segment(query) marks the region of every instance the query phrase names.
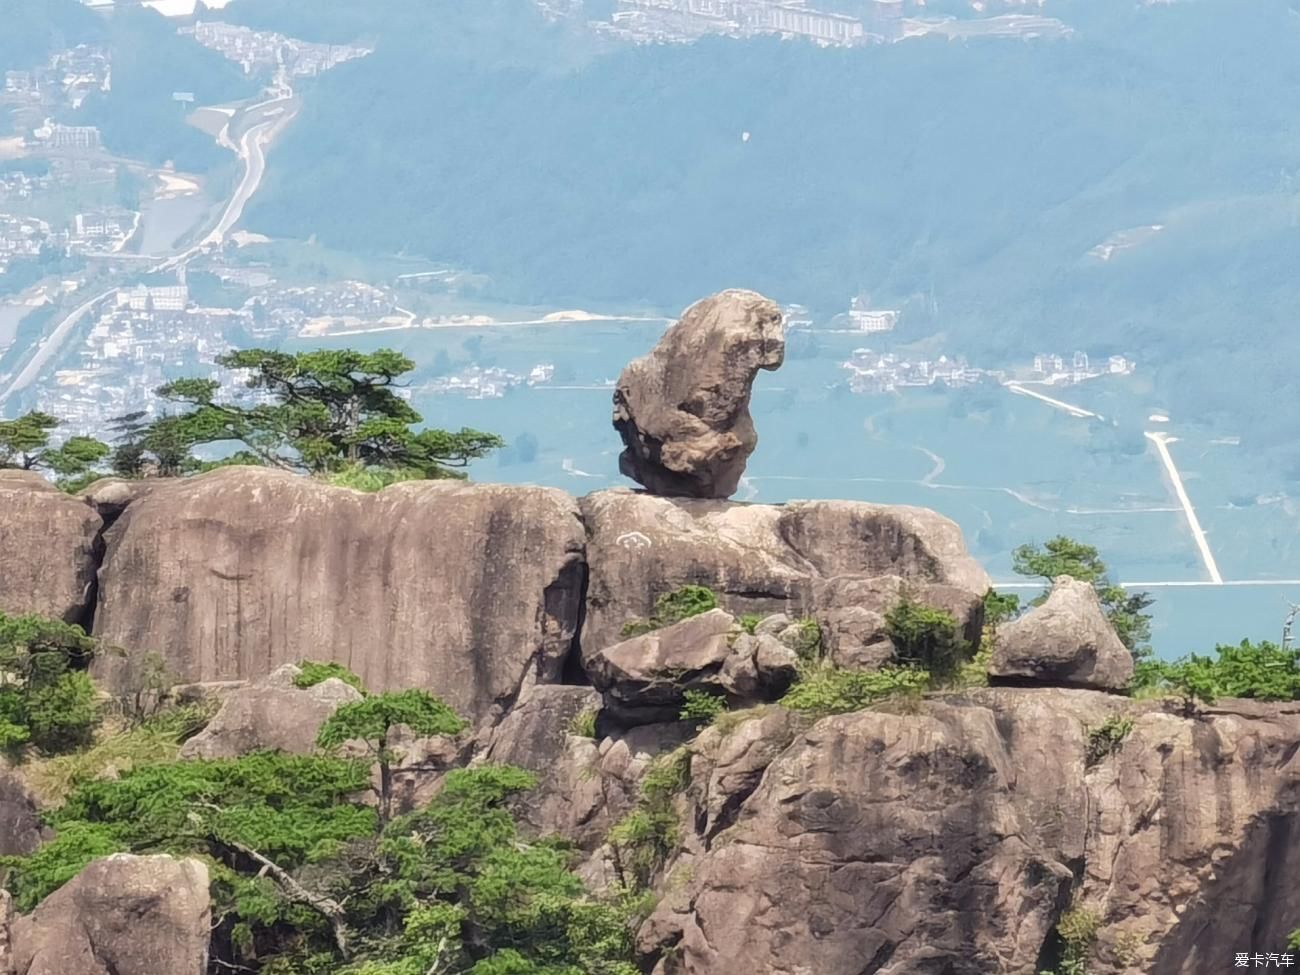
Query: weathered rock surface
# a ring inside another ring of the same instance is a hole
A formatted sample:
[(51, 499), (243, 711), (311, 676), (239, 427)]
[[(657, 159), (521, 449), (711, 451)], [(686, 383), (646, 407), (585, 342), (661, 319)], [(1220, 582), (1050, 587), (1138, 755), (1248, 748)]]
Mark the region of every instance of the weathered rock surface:
[(1055, 580), (1047, 600), (1018, 619), (999, 628), (997, 644), (989, 668), (992, 679), (1032, 680), (1050, 684), (1120, 691), (1128, 686), (1134, 671), (1132, 656), (1119, 639), (1105, 615), (1095, 590), (1089, 584), (1064, 576)]
[[(158, 652), (179, 681), (206, 681), (262, 677), (280, 664), (306, 658), (338, 660), (360, 675), (371, 690), (424, 686), (466, 716), (478, 719), (498, 711), (528, 683), (558, 680), (580, 617), (584, 535), (574, 499), (554, 489), (433, 481), (401, 483), (376, 494), (353, 492), (281, 472), (231, 467), (192, 479), (161, 484), (131, 502), (107, 534), (95, 634), (138, 653)], [(119, 690), (132, 682), (130, 661), (109, 659), (100, 663), (100, 675)]]
[(33, 613), (77, 623), (86, 621), (93, 601), (97, 543), (103, 521), (88, 504), (61, 491), (37, 473), (3, 469), (0, 473), (0, 611), (11, 614)]
[[(982, 598), (989, 585), (987, 574), (966, 552), (956, 524), (926, 509), (832, 501), (798, 501), (783, 505), (749, 505), (705, 500), (660, 498), (622, 490), (596, 492), (579, 501), (588, 532), (589, 587), (582, 641), (584, 659), (621, 640), (621, 627), (631, 619), (649, 617), (656, 597), (686, 584), (706, 585), (717, 593), (724, 608), (733, 614), (786, 612), (835, 622), (864, 604), (860, 583), (884, 577), (875, 587), (881, 601), (905, 584), (922, 600), (934, 599), (953, 609), (970, 637), (977, 637), (982, 618)], [(838, 638), (842, 654), (860, 652), (849, 636)]]
[(584, 850), (595, 847), (611, 824), (604, 813), (606, 802), (601, 778), (596, 772), (600, 763), (599, 744), (594, 738), (573, 733), (576, 720), (585, 713), (594, 717), (601, 706), (600, 695), (591, 688), (553, 685), (530, 688), (503, 721), (495, 727), (477, 759), (490, 764), (510, 764), (536, 773), (539, 784), (516, 806), (516, 817), (534, 836), (563, 835)]
[(600, 651), (588, 659), (588, 673), (595, 687), (604, 693), (606, 706), (628, 724), (646, 724), (675, 720), (687, 690), (721, 692), (724, 688), (723, 667), (733, 655), (732, 644), (738, 629), (735, 619), (724, 611), (715, 609), (660, 629), (619, 642)]
[(285, 664), (252, 685), (233, 690), (223, 696), (220, 708), (202, 732), (185, 743), (180, 752), (183, 759), (233, 758), (261, 750), (277, 750), (292, 754), (306, 755), (316, 751), (315, 741), (321, 725), (342, 705), (362, 699), (362, 694), (342, 680), (331, 678), (305, 689), (295, 687), (294, 680), (302, 671), (294, 664)]
[(752, 291), (728, 290), (693, 304), (664, 335), (651, 353), (630, 363), (623, 371), (614, 393), (614, 425), (626, 445), (619, 461), (620, 472), (645, 486), (652, 494), (725, 499), (735, 492), (758, 439), (748, 410), (752, 386), (757, 371), (778, 369), (784, 358), (784, 328), (782, 314), (776, 303)]
[(201, 861), (160, 856), (116, 855), (92, 862), (73, 879), (41, 903), (32, 914), (12, 921), (10, 930), (15, 975), (205, 975), (211, 926), (208, 870)]
[(0, 771), (0, 856), (24, 856), (33, 852), (42, 840), (42, 828), (39, 809), (35, 799), (19, 775), (10, 771)]
[[(1300, 896), (1287, 874), (1300, 864), (1300, 850), (1289, 838), (1300, 823), (1300, 705), (1265, 706), (1239, 702), (1190, 721), (1155, 704), (1130, 702), (1084, 690), (995, 688), (928, 702), (918, 714), (859, 713), (821, 720), (772, 759), (764, 741), (782, 742), (785, 732), (750, 723), (754, 736), (699, 749), (705, 778), (696, 777), (691, 790), (706, 797), (705, 852), (693, 859), (690, 884), (666, 897), (639, 937), (661, 975), (747, 975), (755, 971), (803, 975), (940, 975), (1029, 975), (1053, 964), (1051, 930), (1071, 904), (1096, 914), (1100, 933), (1088, 971), (1104, 975), (1138, 971), (1167, 975), (1200, 975), (1246, 944), (1282, 945), (1300, 913)], [(1088, 766), (1088, 732), (1118, 712), (1135, 722), (1116, 752)], [(708, 832), (724, 824), (714, 792), (740, 797), (732, 826), (714, 840)], [(744, 776), (764, 767), (758, 787), (714, 785), (729, 765)], [(740, 758), (719, 762), (720, 747)]]

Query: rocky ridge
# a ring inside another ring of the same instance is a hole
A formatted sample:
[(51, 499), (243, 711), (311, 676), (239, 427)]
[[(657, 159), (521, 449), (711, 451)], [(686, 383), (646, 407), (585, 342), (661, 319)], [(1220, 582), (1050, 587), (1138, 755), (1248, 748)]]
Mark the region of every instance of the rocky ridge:
[[(473, 721), (458, 740), (402, 740), (396, 790), (404, 808), (427, 799), (449, 766), (506, 762), (536, 772), (539, 784), (515, 812), (531, 835), (562, 834), (580, 854), (582, 876), (597, 889), (628, 879), (612, 828), (644, 800), (647, 774), (667, 761), (686, 771), (666, 802), (678, 827), (671, 850), (649, 875), (660, 901), (637, 935), (641, 970), (656, 975), (1034, 975), (1060, 962), (1058, 926), (1069, 911), (1089, 918), (1097, 933), (1087, 975), (1196, 975), (1227, 966), (1240, 947), (1281, 946), (1300, 917), (1300, 898), (1288, 881), (1300, 808), (1300, 706), (1228, 702), (1196, 712), (1119, 695), (1133, 667), (1088, 586), (1060, 580), (1045, 603), (1000, 630), (989, 671), (998, 687), (944, 692), (817, 719), (774, 704), (803, 664), (799, 633), (815, 625), (821, 665), (871, 671), (896, 658), (885, 616), (903, 597), (950, 612), (967, 642), (980, 639), (988, 577), (966, 551), (956, 524), (928, 510), (840, 501), (740, 504), (725, 501), (754, 443), (746, 405), (755, 371), (779, 363), (776, 326), (762, 297), (733, 291), (687, 313), (663, 346), (619, 385), (629, 471), (665, 496), (616, 489), (577, 499), (546, 488), (416, 482), (368, 495), (269, 470), (229, 468), (178, 482), (103, 483), (72, 499), (30, 475), (0, 474), (0, 609), (76, 620), (127, 654), (98, 662), (98, 677), (118, 692), (132, 688), (151, 655), (176, 679), (222, 696), (221, 711), (186, 747), (188, 757), (236, 756), (267, 747), (309, 754), (322, 721), (357, 693), (338, 680), (296, 688), (294, 663), (304, 658), (341, 662), (376, 690), (424, 687)], [(119, 855), (96, 861), (24, 918), (0, 903), (0, 975), (201, 975), (211, 920), (204, 867), (196, 861)], [(623, 628), (652, 614), (658, 597), (684, 586), (709, 587), (720, 608), (638, 635)], [(672, 365), (698, 352), (692, 329), (722, 350), (694, 376), (724, 377), (728, 396), (692, 413), (689, 385), (672, 386)], [(16, 776), (6, 780), (0, 810), (14, 829), (7, 853), (25, 853), (41, 838), (32, 800)], [(734, 709), (706, 728), (680, 717), (689, 690), (714, 696)]]

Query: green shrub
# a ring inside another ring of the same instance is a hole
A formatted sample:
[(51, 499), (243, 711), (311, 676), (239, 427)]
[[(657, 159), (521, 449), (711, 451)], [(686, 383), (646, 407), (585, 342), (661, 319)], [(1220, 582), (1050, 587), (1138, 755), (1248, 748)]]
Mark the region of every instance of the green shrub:
[(467, 724), (442, 701), (423, 690), (410, 689), (405, 691), (380, 693), (342, 706), (322, 724), (317, 736), (317, 744), (324, 749), (335, 749), (350, 741), (362, 741), (369, 748), (379, 769), (378, 797), (381, 822), (388, 823), (392, 813), (392, 765), (398, 757), (390, 747), (394, 727), (403, 726), (420, 736), (456, 735), (466, 728)]
[(642, 777), (640, 798), (636, 807), (611, 828), (606, 838), (611, 847), (615, 869), (621, 884), (632, 890), (641, 891), (649, 888), (656, 874), (680, 842), (680, 826), (672, 800), (689, 785), (690, 751), (684, 747), (657, 758)]
[(1113, 714), (1100, 725), (1088, 730), (1086, 757), (1086, 766), (1091, 767), (1101, 762), (1108, 756), (1117, 752), (1134, 727), (1133, 719)]
[(687, 585), (659, 596), (656, 600), (654, 610), (649, 620), (632, 620), (624, 624), (622, 631), (623, 637), (632, 637), (674, 624), (688, 618), (716, 609), (718, 605), (717, 595), (707, 587), (695, 585)]
[(83, 746), (91, 740), (100, 713), (95, 691), (85, 671), (98, 645), (78, 626), (33, 615), (16, 617), (0, 613), (0, 748), (13, 752), (28, 744), (52, 754)]
[(360, 677), (342, 665), (332, 662), (319, 662), (308, 660), (303, 660), (298, 663), (301, 672), (294, 678), (294, 686), (303, 689), (308, 689), (332, 678), (338, 679), (351, 686), (364, 695), (367, 691)]
[(995, 627), (1017, 616), (1021, 609), (1019, 596), (1014, 594), (1001, 594), (990, 587), (984, 598), (984, 625)]
[(913, 666), (927, 671), (937, 680), (943, 680), (953, 675), (970, 650), (960, 637), (956, 621), (950, 613), (918, 603), (905, 593), (901, 599), (886, 615), (886, 630), (895, 648), (897, 660), (906, 666)]
[(596, 725), (598, 716), (598, 710), (590, 708), (586, 708), (574, 715), (568, 726), (568, 733), (579, 737), (593, 739), (597, 737)]
[(726, 700), (723, 695), (707, 691), (691, 689), (685, 692), (684, 696), (685, 700), (679, 716), (682, 721), (692, 721), (698, 724), (708, 724), (727, 710)]
[(329, 485), (370, 493), (377, 492), (390, 485), (407, 481), (425, 479), (425, 475), (418, 470), (404, 469), (392, 469), (352, 465), (324, 477)]
[(1088, 975), (1088, 963), (1100, 924), (1100, 919), (1096, 913), (1086, 908), (1076, 907), (1063, 914), (1055, 930), (1062, 944), (1061, 961), (1056, 970), (1042, 972), (1038, 975)]
[(799, 679), (780, 701), (781, 705), (791, 710), (817, 715), (839, 714), (861, 710), (885, 699), (902, 695), (918, 695), (929, 685), (930, 675), (925, 671), (909, 667), (889, 667), (876, 671), (843, 670), (824, 664), (805, 667)]
[(765, 617), (761, 614), (744, 614), (739, 617), (739, 623), (745, 633), (753, 636), (756, 632), (757, 628), (761, 623)]
[(1170, 693), (1182, 697), (1185, 710), (1192, 711), (1198, 703), (1212, 703), (1220, 697), (1281, 701), (1300, 699), (1300, 652), (1282, 648), (1268, 641), (1257, 643), (1243, 641), (1238, 645), (1219, 645), (1212, 656), (1191, 655), (1172, 662), (1145, 660), (1138, 663), (1131, 691), (1144, 695), (1152, 693)]
[(791, 648), (802, 661), (813, 661), (821, 656), (823, 635), (820, 626), (816, 619), (811, 617), (803, 617), (795, 622), (796, 632)]
[(59, 885), (53, 879), (69, 877), (108, 848), (216, 855), (236, 842), (257, 849), (289, 869), (330, 852), (342, 841), (375, 833), (375, 812), (350, 800), (368, 785), (369, 771), (363, 763), (326, 758), (257, 753), (243, 758), (147, 765), (124, 771), (114, 780), (97, 779), (78, 783), (61, 808), (48, 817), (59, 839), (38, 849), (31, 857), (9, 860), (11, 889), (26, 911)]

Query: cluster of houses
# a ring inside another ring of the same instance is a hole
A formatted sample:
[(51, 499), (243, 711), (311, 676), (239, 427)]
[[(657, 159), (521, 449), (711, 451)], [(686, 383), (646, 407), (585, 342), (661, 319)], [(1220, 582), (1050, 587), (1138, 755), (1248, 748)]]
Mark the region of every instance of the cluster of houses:
[(220, 53), (241, 66), (247, 75), (260, 70), (274, 70), (283, 66), (291, 76), (316, 76), (336, 66), (372, 53), (372, 49), (355, 45), (334, 45), (303, 41), (273, 32), (253, 30), (247, 27), (220, 22), (198, 21), (192, 25), (179, 28), (179, 33), (193, 36), (197, 42)]
[(513, 373), (501, 367), (489, 367), (471, 366), (454, 375), (436, 378), (422, 388), (422, 392), (438, 394), (458, 394), (473, 399), (501, 398), (511, 389), (518, 386), (535, 386), (547, 384), (553, 379), (555, 368), (552, 363), (535, 364), (527, 374)]

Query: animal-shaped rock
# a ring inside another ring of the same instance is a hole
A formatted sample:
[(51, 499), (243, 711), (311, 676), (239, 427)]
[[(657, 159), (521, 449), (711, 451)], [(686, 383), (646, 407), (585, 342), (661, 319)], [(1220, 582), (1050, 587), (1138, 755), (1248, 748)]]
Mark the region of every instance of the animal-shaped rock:
[(728, 290), (693, 304), (665, 334), (651, 353), (630, 363), (622, 373), (614, 394), (614, 425), (626, 445), (619, 462), (620, 472), (642, 484), (652, 495), (727, 499), (735, 492), (758, 440), (749, 411), (752, 384), (759, 369), (776, 370), (784, 360), (784, 324), (780, 308), (772, 301), (752, 291)]

